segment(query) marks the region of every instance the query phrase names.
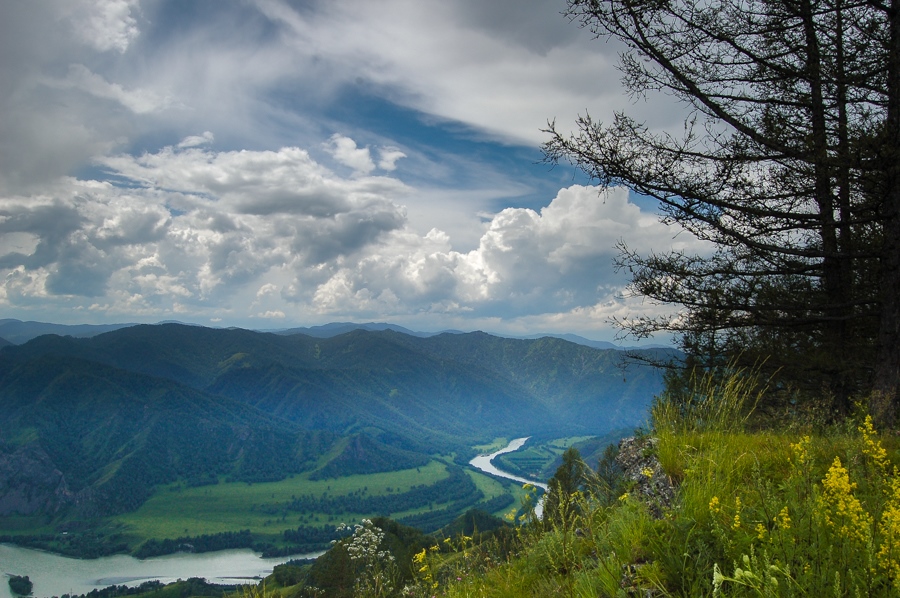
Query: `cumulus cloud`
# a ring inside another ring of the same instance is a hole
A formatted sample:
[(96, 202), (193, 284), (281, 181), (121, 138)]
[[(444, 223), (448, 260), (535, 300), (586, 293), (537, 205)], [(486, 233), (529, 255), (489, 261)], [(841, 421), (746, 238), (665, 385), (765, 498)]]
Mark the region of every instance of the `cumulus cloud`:
[(259, 318), (270, 319), (283, 319), (286, 317), (283, 311), (277, 310), (270, 310), (265, 312), (260, 313), (255, 316)]
[(270, 283), (266, 283), (259, 288), (256, 294), (256, 298), (261, 298), (268, 295), (273, 295), (278, 291), (278, 287), (274, 284)]
[(666, 226), (628, 201), (628, 191), (622, 188), (601, 191), (593, 187), (575, 186), (561, 190), (548, 206), (539, 211), (510, 207), (494, 216), (477, 249), (466, 253), (451, 251), (449, 238), (436, 228), (422, 239), (405, 232), (394, 233), (391, 245), (338, 272), (318, 288), (313, 299), (320, 309), (331, 312), (357, 309), (373, 313), (394, 313), (412, 310), (453, 313), (463, 311), (508, 317), (581, 309), (595, 305), (599, 297), (608, 302), (622, 292), (625, 281), (613, 273), (614, 244), (624, 238), (634, 248), (645, 251), (670, 249), (705, 250), (704, 245), (684, 234), (675, 236), (677, 229)]
[[(453, 251), (451, 237), (436, 227), (423, 236), (409, 228), (398, 198), (411, 191), (397, 181), (380, 177), (341, 177), (318, 164), (299, 148), (285, 148), (276, 152), (215, 152), (194, 148), (165, 148), (157, 153), (104, 160), (104, 166), (139, 185), (119, 188), (108, 183), (67, 179), (42, 195), (0, 199), (0, 233), (11, 239), (0, 256), (0, 272), (5, 277), (0, 302), (8, 307), (63, 300), (110, 313), (149, 314), (202, 314), (226, 311), (252, 318), (275, 319), (342, 316), (414, 317), (421, 314), (489, 322), (571, 322), (621, 313), (631, 305), (620, 296), (625, 281), (611, 272), (615, 241), (623, 239), (639, 250), (704, 250), (703, 244), (664, 225), (629, 201), (627, 190), (574, 186), (561, 190), (544, 209), (507, 208), (492, 216), (477, 248), (467, 252)], [(289, 191), (299, 204), (312, 196), (316, 206), (260, 212), (246, 209), (252, 199)], [(314, 191), (321, 187), (333, 189), (332, 196)]]
[(353, 169), (355, 174), (368, 174), (375, 169), (375, 165), (372, 159), (368, 148), (358, 148), (356, 142), (352, 139), (339, 134), (335, 134), (330, 138), (329, 143), (325, 147), (334, 158), (338, 162)]
[[(191, 202), (210, 195), (231, 213), (257, 216), (290, 215), (315, 219), (329, 218), (334, 220), (338, 230), (349, 225), (349, 220), (343, 215), (350, 212), (367, 214), (374, 220), (396, 220), (399, 208), (392, 201), (408, 193), (409, 188), (397, 179), (382, 177), (366, 177), (357, 172), (349, 179), (341, 178), (312, 159), (307, 151), (296, 147), (287, 147), (274, 151), (236, 151), (214, 152), (194, 147), (182, 148), (167, 147), (156, 153), (138, 156), (122, 155), (98, 159), (97, 163), (118, 174), (150, 187), (159, 187), (191, 194), (184, 201)], [(386, 213), (396, 215), (385, 218), (381, 216)]]
[[(6, 273), (6, 299), (27, 302), (27, 296), (106, 297), (122, 310), (137, 306), (175, 309), (172, 298), (178, 298), (179, 309), (215, 304), (274, 269), (330, 269), (380, 243), (385, 234), (405, 226), (404, 211), (397, 201), (408, 189), (402, 182), (382, 177), (340, 177), (313, 161), (305, 151), (295, 148), (267, 151), (214, 152), (193, 147), (167, 147), (153, 154), (115, 156), (98, 162), (109, 171), (138, 185), (122, 187), (94, 181), (64, 179), (41, 194), (0, 198), (0, 231), (7, 240), (0, 248), (0, 269)], [(255, 286), (257, 297), (275, 296), (278, 286), (272, 283)]]
[(390, 172), (396, 169), (396, 162), (400, 159), (407, 157), (405, 153), (396, 148), (389, 147), (387, 148), (379, 148), (379, 158), (378, 167), (383, 170)]
[[(621, 237), (640, 248), (686, 242), (628, 201), (625, 191), (570, 187), (569, 176), (538, 199), (530, 182), (503, 170), (513, 155), (493, 156), (521, 143), (533, 150), (548, 118), (558, 116), (563, 124), (588, 107), (603, 105), (599, 118), (624, 105), (612, 64), (616, 47), (600, 44), (558, 15), (565, 1), (463, 0), (456, 2), (390, 0), (377, 4), (360, 0), (308, 3), (267, 0), (223, 4), (182, 13), (179, 3), (141, 3), (137, 0), (33, 0), (0, 4), (0, 112), (0, 286), (0, 307), (155, 318), (181, 313), (236, 323), (235, 318), (282, 317), (298, 322), (336, 318), (438, 316), (447, 323), (549, 322), (557, 316), (580, 322), (623, 307), (616, 297), (624, 282), (611, 272), (612, 245)], [(391, 135), (392, 123), (371, 112), (357, 118), (346, 97), (371, 98), (415, 134)], [(653, 122), (670, 122), (671, 108), (648, 105), (642, 109)], [(440, 147), (422, 132), (438, 132), (447, 147)]]

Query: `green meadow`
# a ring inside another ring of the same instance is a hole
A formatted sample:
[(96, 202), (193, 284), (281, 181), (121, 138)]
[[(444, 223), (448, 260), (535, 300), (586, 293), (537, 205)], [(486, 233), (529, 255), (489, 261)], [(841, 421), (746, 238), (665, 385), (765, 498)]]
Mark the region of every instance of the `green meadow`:
[(427, 466), (402, 471), (350, 476), (326, 480), (312, 481), (305, 475), (296, 475), (281, 481), (266, 483), (225, 483), (187, 489), (178, 484), (162, 488), (137, 510), (117, 517), (116, 521), (125, 525), (130, 535), (146, 538), (171, 538), (249, 529), (253, 534), (279, 534), (283, 529), (295, 528), (302, 524), (317, 525), (341, 522), (329, 513), (301, 513), (288, 512), (286, 516), (266, 512), (267, 508), (278, 507), (302, 495), (315, 495), (344, 496), (363, 491), (371, 495), (382, 495), (405, 492), (415, 485), (431, 485), (447, 477), (446, 464), (434, 459)]
[[(432, 485), (448, 477), (447, 464), (435, 458), (426, 466), (406, 470), (314, 481), (306, 475), (296, 475), (281, 481), (266, 483), (227, 483), (189, 488), (176, 483), (162, 488), (136, 511), (115, 517), (114, 521), (122, 526), (129, 537), (136, 542), (151, 538), (161, 539), (236, 531), (248, 529), (255, 535), (279, 536), (283, 530), (305, 526), (335, 525), (342, 522), (354, 523), (365, 517), (380, 515), (385, 513), (361, 513), (296, 512), (284, 507), (294, 499), (303, 496), (351, 497), (355, 495), (384, 496), (406, 492), (415, 486)], [(506, 484), (473, 470), (465, 471), (487, 500), (505, 494), (512, 494), (517, 505), (523, 493), (519, 485), (513, 482)], [(444, 507), (446, 503), (422, 504), (415, 508), (390, 513), (390, 517), (399, 518)]]

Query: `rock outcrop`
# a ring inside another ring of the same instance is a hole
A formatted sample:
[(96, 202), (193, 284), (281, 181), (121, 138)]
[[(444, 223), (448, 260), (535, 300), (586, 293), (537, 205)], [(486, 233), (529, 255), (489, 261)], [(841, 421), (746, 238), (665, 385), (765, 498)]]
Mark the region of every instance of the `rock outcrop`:
[(657, 518), (661, 518), (665, 509), (671, 506), (675, 496), (675, 487), (670, 477), (664, 472), (656, 454), (657, 438), (647, 437), (630, 437), (621, 440), (618, 445), (619, 451), (615, 461), (622, 468), (624, 476), (633, 483), (634, 488), (632, 492), (634, 497), (648, 505), (651, 514)]
[(15, 515), (53, 514), (73, 499), (64, 475), (56, 467), (45, 451), (36, 445), (29, 445), (14, 447), (0, 443), (0, 516)]

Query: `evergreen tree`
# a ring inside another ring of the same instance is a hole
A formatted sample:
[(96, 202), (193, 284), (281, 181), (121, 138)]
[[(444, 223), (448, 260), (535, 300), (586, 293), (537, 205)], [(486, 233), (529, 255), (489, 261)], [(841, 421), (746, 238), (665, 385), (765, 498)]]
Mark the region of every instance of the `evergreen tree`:
[(548, 482), (548, 489), (544, 499), (543, 518), (546, 527), (550, 528), (556, 525), (567, 525), (575, 513), (575, 498), (577, 493), (583, 490), (588, 478), (589, 469), (582, 459), (578, 449), (570, 447), (562, 454), (562, 462)]
[(598, 35), (623, 42), (628, 48), (620, 64), (629, 93), (665, 92), (690, 107), (683, 136), (657, 133), (621, 112), (607, 125), (582, 116), (577, 134), (564, 136), (553, 128), (545, 150), (549, 160), (569, 159), (605, 185), (621, 184), (659, 201), (664, 219), (713, 244), (713, 253), (693, 256), (679, 251), (645, 256), (622, 245), (619, 265), (631, 272), (633, 292), (679, 308), (670, 317), (627, 319), (621, 325), (639, 337), (665, 330), (678, 333), (686, 352), (706, 361), (765, 356), (788, 384), (818, 392), (824, 382), (838, 411), (848, 411), (852, 394), (873, 390), (884, 399), (871, 405), (884, 422), (893, 421), (900, 384), (900, 65), (900, 2), (837, 0), (636, 0), (570, 0), (568, 14)]

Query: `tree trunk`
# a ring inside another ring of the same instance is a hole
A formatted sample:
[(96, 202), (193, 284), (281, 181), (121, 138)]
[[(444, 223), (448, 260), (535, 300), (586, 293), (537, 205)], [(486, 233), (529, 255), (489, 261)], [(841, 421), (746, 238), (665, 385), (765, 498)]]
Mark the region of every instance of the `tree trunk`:
[(883, 243), (881, 265), (881, 313), (878, 337), (878, 353), (870, 409), (878, 424), (883, 428), (893, 428), (897, 422), (900, 381), (900, 0), (893, 0), (888, 13), (890, 32), (890, 46), (888, 55), (887, 112), (883, 144), (884, 152), (880, 157), (884, 163)]

